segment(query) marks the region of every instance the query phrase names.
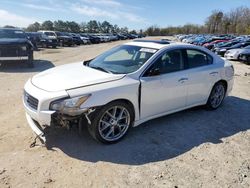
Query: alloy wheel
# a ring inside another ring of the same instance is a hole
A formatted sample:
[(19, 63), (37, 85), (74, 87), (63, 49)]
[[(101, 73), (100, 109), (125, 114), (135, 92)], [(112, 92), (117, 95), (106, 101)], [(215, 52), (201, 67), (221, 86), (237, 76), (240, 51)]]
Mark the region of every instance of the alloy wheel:
[(225, 93), (225, 89), (223, 85), (221, 84), (217, 84), (219, 85), (216, 85), (212, 92), (210, 100), (211, 104), (211, 105), (213, 108), (217, 108), (222, 102), (224, 98)]
[(99, 130), (100, 135), (104, 140), (109, 141), (115, 141), (122, 137), (127, 131), (129, 127), (131, 119), (129, 111), (124, 107), (122, 106), (112, 106), (112, 107), (105, 111), (100, 119), (98, 127), (98, 132)]

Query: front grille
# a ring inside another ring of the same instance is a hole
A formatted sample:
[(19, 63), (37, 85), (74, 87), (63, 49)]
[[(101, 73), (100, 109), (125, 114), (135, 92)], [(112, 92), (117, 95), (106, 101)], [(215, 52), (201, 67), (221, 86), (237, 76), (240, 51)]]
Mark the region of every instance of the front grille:
[(0, 49), (0, 56), (3, 57), (12, 57), (19, 56), (21, 53), (21, 48), (18, 46), (1, 46)]
[(24, 99), (27, 105), (36, 110), (37, 110), (38, 104), (38, 99), (37, 99), (26, 92), (24, 92)]

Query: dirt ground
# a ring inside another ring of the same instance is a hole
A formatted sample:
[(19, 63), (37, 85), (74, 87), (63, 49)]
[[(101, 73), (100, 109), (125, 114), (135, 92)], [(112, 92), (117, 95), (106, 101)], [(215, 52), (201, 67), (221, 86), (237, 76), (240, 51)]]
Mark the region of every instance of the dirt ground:
[(91, 138), (86, 130), (82, 137), (78, 135), (76, 130), (59, 130), (50, 134), (48, 138), (48, 148), (41, 146), (29, 148), (30, 143), (34, 140), (34, 135), (26, 122), (22, 100), (23, 87), (28, 78), (39, 72), (55, 66), (91, 58), (112, 47), (126, 41), (119, 41), (110, 43), (59, 49), (48, 49), (35, 52), (35, 68), (29, 69), (16, 64), (5, 67), (0, 67), (0, 182), (0, 188), (11, 187), (89, 187), (169, 187), (176, 188), (189, 187), (193, 188), (200, 187), (216, 188), (223, 187), (233, 188), (250, 187), (250, 66), (237, 62), (233, 62), (235, 69), (235, 81), (234, 88), (231, 94), (225, 101), (222, 107), (215, 111), (208, 111), (202, 108), (196, 108), (184, 111), (153, 120), (131, 130), (124, 140), (114, 145), (105, 145), (98, 143)]

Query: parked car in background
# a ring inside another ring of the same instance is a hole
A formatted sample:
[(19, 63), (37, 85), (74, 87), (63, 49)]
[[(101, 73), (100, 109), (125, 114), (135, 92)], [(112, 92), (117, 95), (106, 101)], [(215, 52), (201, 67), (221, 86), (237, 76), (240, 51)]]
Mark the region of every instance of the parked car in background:
[(249, 45), (250, 45), (250, 42), (238, 42), (235, 44), (230, 46), (222, 47), (216, 50), (215, 52), (217, 55), (224, 56), (227, 51), (232, 49), (243, 48)]
[(249, 45), (243, 48), (238, 48), (229, 50), (225, 53), (224, 57), (229, 60), (239, 60), (240, 53), (241, 54), (245, 54), (250, 53), (250, 42)]
[(168, 41), (136, 41), (118, 46), (98, 56), (93, 60), (60, 66), (48, 70), (40, 73), (32, 77), (25, 85), (23, 98), (27, 121), (34, 132), (40, 137), (42, 141), (46, 141), (46, 135), (44, 135), (44, 128), (47, 127), (59, 126), (64, 127), (77, 126), (81, 132), (83, 126), (87, 126), (90, 134), (97, 140), (104, 143), (114, 143), (122, 139), (128, 132), (129, 128), (155, 118), (199, 105), (206, 105), (207, 108), (215, 110), (221, 105), (224, 99), (232, 89), (234, 70), (231, 63), (224, 60), (210, 51), (202, 47), (186, 44), (169, 43)]
[(224, 42), (228, 42), (228, 40), (215, 40), (215, 41), (204, 43), (203, 46), (208, 49), (211, 50), (216, 44)]
[(56, 31), (55, 34), (56, 34), (59, 45), (63, 47), (64, 46), (69, 46), (69, 47), (74, 45), (75, 44), (72, 35), (71, 37), (68, 33), (64, 32), (60, 32)]
[(58, 41), (57, 36), (55, 32), (55, 31), (40, 30), (40, 31), (37, 32), (40, 33), (41, 33), (47, 36), (49, 40), (50, 39), (52, 42), (53, 43), (54, 43), (58, 45)]
[(242, 52), (239, 56), (239, 60), (240, 60), (244, 62), (249, 65), (250, 65), (250, 52)]
[(71, 36), (73, 40), (73, 42), (75, 45), (79, 45), (83, 44), (83, 40), (82, 42), (81, 37), (76, 34), (72, 33), (68, 33), (70, 37)]
[(92, 34), (81, 33), (80, 35), (83, 37), (85, 37), (89, 38), (90, 42), (93, 44), (97, 44), (101, 42), (101, 39), (98, 37)]
[(127, 38), (128, 37), (122, 34), (116, 34), (116, 35), (118, 38), (118, 40), (126, 40)]
[(33, 67), (33, 44), (28, 40), (27, 36), (23, 30), (18, 29), (0, 28), (0, 64), (3, 64), (11, 62), (16, 61), (23, 63), (24, 63), (29, 67)]
[(46, 48), (50, 47), (55, 48), (57, 47), (57, 40), (53, 39), (55, 40), (49, 38), (48, 36), (43, 33), (39, 32), (29, 32), (27, 33), (26, 31), (26, 33), (34, 46), (37, 48)]
[(74, 34), (79, 37), (80, 37), (80, 38), (82, 42), (82, 44), (91, 44), (90, 39), (88, 37), (84, 36), (83, 36), (80, 34)]

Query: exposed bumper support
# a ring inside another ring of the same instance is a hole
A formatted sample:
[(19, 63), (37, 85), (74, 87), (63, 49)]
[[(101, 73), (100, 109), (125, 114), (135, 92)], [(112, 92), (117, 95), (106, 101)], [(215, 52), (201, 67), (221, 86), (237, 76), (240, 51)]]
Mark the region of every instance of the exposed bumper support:
[(46, 140), (44, 133), (38, 126), (26, 112), (26, 118), (28, 122), (28, 123), (31, 128), (40, 139), (41, 139), (45, 144)]

